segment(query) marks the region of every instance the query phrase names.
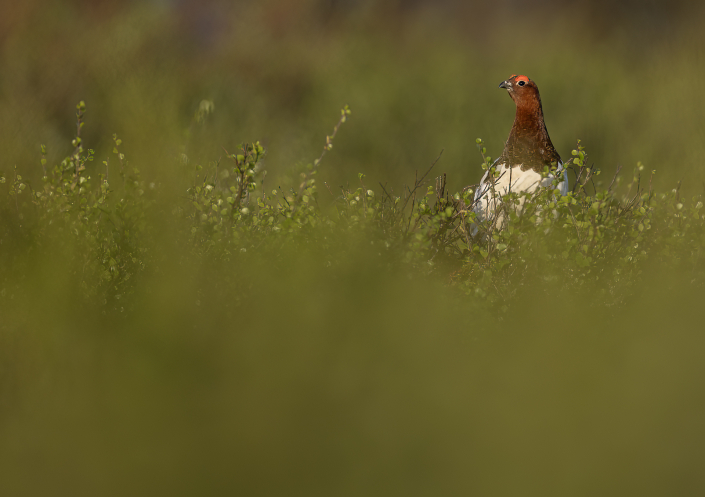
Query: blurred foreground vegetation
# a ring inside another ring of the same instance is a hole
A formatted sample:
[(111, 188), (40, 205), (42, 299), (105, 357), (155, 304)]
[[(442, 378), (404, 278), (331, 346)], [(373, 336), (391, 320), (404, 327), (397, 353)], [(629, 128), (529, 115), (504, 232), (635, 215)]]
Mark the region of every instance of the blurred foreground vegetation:
[[(1, 495), (397, 495), (699, 495), (702, 491), (705, 348), (701, 309), (705, 291), (702, 95), (691, 88), (705, 76), (698, 12), (681, 12), (652, 25), (638, 15), (618, 26), (602, 24), (586, 10), (492, 11), (476, 5), (451, 12), (397, 3), (343, 9), (338, 2), (207, 3), (192, 11), (187, 3), (84, 3), (76, 1), (6, 8), (0, 74), (0, 490)], [(470, 188), (504, 144), (514, 106), (495, 85), (513, 72), (524, 72), (540, 84), (549, 131), (564, 160), (570, 160), (574, 193), (562, 199), (540, 191), (521, 217), (509, 213), (506, 230), (481, 227), (482, 237), (468, 237)]]

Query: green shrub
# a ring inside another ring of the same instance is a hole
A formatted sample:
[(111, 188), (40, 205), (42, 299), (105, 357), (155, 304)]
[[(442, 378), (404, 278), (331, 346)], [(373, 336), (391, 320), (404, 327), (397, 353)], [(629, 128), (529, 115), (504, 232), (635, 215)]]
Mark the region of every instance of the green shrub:
[[(480, 235), (473, 237), (472, 187), (453, 194), (446, 190), (446, 174), (432, 178), (433, 170), (440, 157), (399, 196), (381, 185), (378, 191), (365, 184), (361, 173), (358, 188), (345, 187), (336, 195), (325, 185), (333, 204), (322, 209), (316, 175), (339, 129), (351, 113), (346, 107), (317, 160), (294, 169), (297, 176), (286, 189), (265, 187), (264, 149), (259, 142), (244, 144), (221, 160), (204, 167), (196, 165), (186, 199), (179, 199), (173, 204), (146, 187), (137, 168), (131, 166), (120, 150), (121, 140), (114, 135), (114, 150), (97, 179), (86, 174), (86, 166), (95, 158), (92, 149), (85, 149), (81, 136), (85, 104), (77, 105), (77, 130), (71, 155), (47, 170), (46, 149), (42, 147), (43, 183), (33, 188), (17, 170), (1, 180), (7, 184), (4, 194), (4, 236), (24, 238), (23, 250), (45, 250), (61, 264), (69, 264), (84, 298), (96, 298), (105, 304), (132, 294), (139, 283), (135, 277), (158, 265), (160, 249), (151, 237), (150, 211), (158, 212), (159, 222), (174, 223), (189, 255), (217, 262), (241, 257), (248, 252), (275, 259), (280, 247), (289, 245), (318, 253), (327, 264), (337, 264), (349, 256), (354, 247), (369, 243), (378, 248), (378, 262), (383, 267), (406, 265), (418, 274), (437, 274), (463, 293), (506, 307), (523, 291), (545, 287), (588, 294), (595, 304), (617, 305), (634, 292), (644, 267), (649, 263), (689, 269), (692, 283), (702, 284), (704, 235), (701, 196), (686, 202), (675, 189), (664, 194), (643, 186), (641, 164), (635, 169), (632, 181), (622, 187), (617, 175), (605, 189), (595, 182), (601, 172), (588, 165), (587, 154), (579, 142), (570, 164), (577, 179), (566, 197), (549, 188), (523, 195), (512, 193), (503, 197), (504, 226), (477, 223)], [(483, 143), (478, 139), (484, 169), (491, 167)], [(521, 200), (526, 201), (521, 212), (516, 209)]]

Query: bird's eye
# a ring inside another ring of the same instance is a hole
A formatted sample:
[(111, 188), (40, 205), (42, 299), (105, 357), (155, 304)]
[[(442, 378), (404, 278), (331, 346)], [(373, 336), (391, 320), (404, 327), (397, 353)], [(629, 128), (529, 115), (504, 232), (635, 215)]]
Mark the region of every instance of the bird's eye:
[(519, 81), (518, 84), (519, 86), (523, 86), (525, 85), (525, 81), (521, 80), (523, 81)]

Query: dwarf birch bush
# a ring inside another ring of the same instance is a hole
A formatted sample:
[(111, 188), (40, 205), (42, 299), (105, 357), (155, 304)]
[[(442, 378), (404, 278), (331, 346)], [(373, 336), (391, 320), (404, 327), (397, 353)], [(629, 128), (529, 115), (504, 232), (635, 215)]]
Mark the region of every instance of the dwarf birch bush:
[[(122, 141), (114, 135), (112, 154), (88, 175), (87, 171), (96, 154), (85, 147), (81, 135), (85, 105), (81, 102), (76, 108), (77, 125), (70, 155), (48, 168), (45, 147), (41, 149), (42, 180), (37, 186), (23, 179), (21, 167), (3, 175), (3, 238), (22, 238), (29, 250), (48, 249), (58, 264), (70, 264), (78, 278), (83, 297), (107, 303), (133, 293), (139, 280), (134, 277), (158, 266), (160, 248), (151, 238), (150, 210), (169, 213), (189, 256), (223, 262), (254, 254), (276, 259), (280, 248), (288, 246), (321, 254), (321, 264), (336, 264), (364, 246), (374, 246), (376, 255), (367, 262), (380, 267), (407, 266), (414, 274), (437, 274), (460, 292), (506, 308), (520, 294), (550, 288), (586, 294), (594, 305), (619, 305), (636, 291), (643, 268), (653, 264), (684, 268), (692, 275), (688, 283), (701, 286), (704, 280), (703, 247), (705, 243), (702, 196), (683, 200), (677, 188), (664, 193), (654, 192), (639, 163), (629, 183), (623, 186), (619, 174), (605, 188), (596, 181), (601, 172), (589, 164), (587, 153), (579, 142), (568, 164), (576, 176), (570, 192), (563, 197), (555, 190), (541, 189), (532, 194), (509, 193), (500, 199), (504, 222), (478, 224), (479, 234), (473, 237), (473, 187), (449, 193), (445, 174), (433, 176), (441, 155), (399, 195), (381, 183), (377, 189), (358, 174), (358, 187), (345, 187), (336, 193), (327, 187), (321, 192), (316, 175), (351, 110), (344, 108), (318, 159), (296, 168), (290, 185), (274, 188), (266, 184), (265, 150), (260, 142), (242, 144), (219, 161), (192, 167), (191, 185), (184, 187), (186, 195), (170, 205), (151, 184), (149, 188), (121, 151)], [(492, 166), (482, 141), (478, 140), (483, 170)], [(321, 193), (333, 199), (331, 207), (322, 208), (319, 203)], [(13, 263), (6, 257), (5, 270)]]
[(147, 228), (145, 213), (153, 201), (146, 199), (144, 184), (137, 168), (131, 167), (120, 150), (121, 140), (113, 135), (113, 154), (103, 162), (103, 171), (95, 178), (87, 173), (87, 166), (95, 159), (93, 150), (84, 148), (81, 135), (85, 105), (82, 101), (76, 108), (77, 124), (72, 153), (57, 164), (47, 169), (46, 147), (41, 147), (43, 175), (40, 184), (34, 186), (23, 181), (21, 175), (15, 174), (6, 197), (8, 204), (16, 208), (14, 213), (7, 209), (5, 223), (12, 225), (28, 240), (29, 250), (45, 250), (58, 264), (71, 266), (79, 277), (78, 284), (86, 296), (119, 297), (132, 291), (131, 278), (142, 271), (148, 263), (149, 255), (146, 250)]

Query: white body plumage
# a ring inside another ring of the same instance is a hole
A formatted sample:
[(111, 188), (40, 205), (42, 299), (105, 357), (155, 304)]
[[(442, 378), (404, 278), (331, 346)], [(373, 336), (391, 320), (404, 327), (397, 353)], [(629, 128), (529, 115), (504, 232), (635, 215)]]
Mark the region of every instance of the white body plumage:
[[(493, 166), (495, 170), (494, 181), (489, 176), (490, 171), (485, 172), (475, 193), (473, 209), (475, 213), (477, 222), (484, 222), (493, 218), (497, 226), (501, 226), (503, 219), (501, 204), (503, 196), (512, 192), (520, 194), (524, 192), (531, 194), (537, 191), (539, 187), (552, 188), (555, 175), (552, 173), (545, 177), (531, 169), (522, 171), (521, 166), (508, 167), (504, 164), (497, 164), (498, 160)], [(556, 173), (564, 179), (556, 187), (562, 195), (566, 195), (568, 191), (568, 183), (567, 172), (560, 162)], [(525, 198), (520, 198), (518, 212), (523, 209)], [(472, 230), (473, 236), (477, 234), (478, 229), (476, 224)]]

